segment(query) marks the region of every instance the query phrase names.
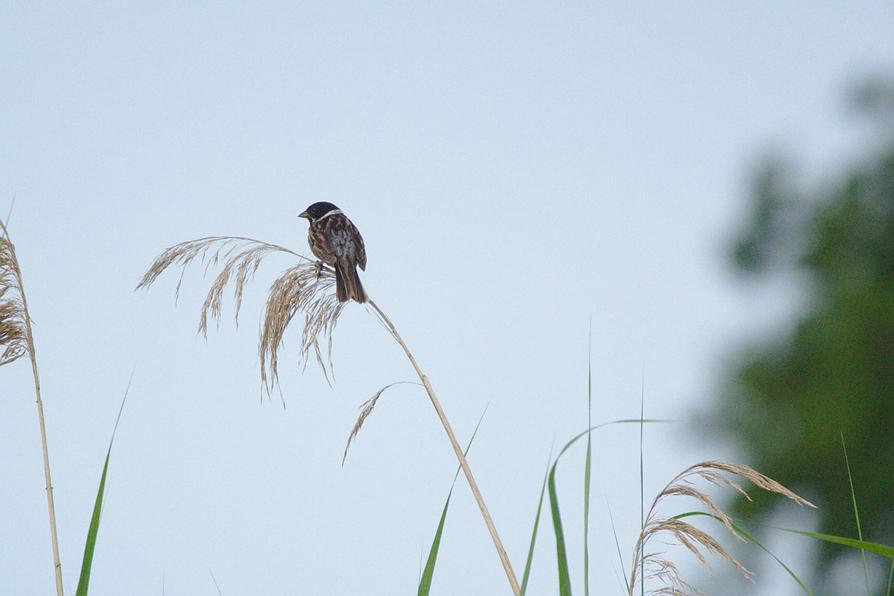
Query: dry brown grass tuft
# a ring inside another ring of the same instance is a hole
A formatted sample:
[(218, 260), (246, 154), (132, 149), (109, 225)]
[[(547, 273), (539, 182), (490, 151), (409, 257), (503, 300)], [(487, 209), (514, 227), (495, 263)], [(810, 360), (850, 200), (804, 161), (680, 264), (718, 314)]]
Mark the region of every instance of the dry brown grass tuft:
[(4, 227), (0, 236), (0, 346), (3, 350), (0, 356), (0, 366), (11, 363), (29, 352), (26, 331), (25, 311), (18, 280), (18, 264), (14, 247), (7, 235)]
[[(335, 276), (331, 268), (281, 246), (243, 237), (213, 236), (185, 242), (169, 247), (158, 256), (143, 276), (136, 289), (149, 288), (167, 269), (176, 268), (180, 271), (175, 293), (178, 298), (186, 269), (196, 260), (203, 264), (205, 273), (216, 267), (221, 267), (207, 293), (200, 310), (198, 332), (207, 337), (209, 321), (220, 322), (224, 297), (228, 288), (232, 287), (235, 320), (237, 324), (246, 285), (255, 275), (264, 257), (277, 251), (299, 258), (299, 263), (286, 270), (274, 281), (269, 290), (259, 339), (258, 354), (262, 383), (269, 390), (278, 384), (279, 352), (283, 344), (286, 329), (297, 314), (302, 312), (304, 320), (299, 361), (303, 369), (312, 352), (328, 380), (332, 372), (332, 334), (344, 305), (338, 302), (334, 294)], [(323, 341), (326, 345), (324, 357)]]
[(736, 539), (744, 541), (734, 527), (731, 519), (707, 494), (695, 487), (694, 481), (699, 479), (721, 487), (730, 487), (749, 498), (742, 486), (728, 477), (727, 474), (749, 481), (761, 489), (780, 494), (803, 506), (815, 506), (777, 482), (747, 466), (715, 461), (708, 461), (691, 466), (672, 479), (653, 500), (635, 547), (628, 594), (634, 595), (637, 581), (656, 580), (661, 586), (650, 593), (679, 595), (699, 592), (682, 578), (677, 567), (659, 553), (647, 552), (647, 544), (659, 535), (669, 536), (675, 543), (683, 546), (709, 569), (706, 554), (727, 560), (746, 579), (753, 580), (753, 574), (737, 560), (711, 535), (676, 517), (658, 517), (657, 512), (658, 505), (672, 497), (689, 497), (698, 501), (716, 517)]

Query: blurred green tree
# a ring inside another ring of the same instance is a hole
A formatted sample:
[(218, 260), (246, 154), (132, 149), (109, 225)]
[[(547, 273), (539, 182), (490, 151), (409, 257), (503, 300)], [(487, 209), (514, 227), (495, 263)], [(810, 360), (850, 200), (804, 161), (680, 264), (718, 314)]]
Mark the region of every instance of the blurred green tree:
[[(894, 134), (894, 85), (876, 82), (858, 89), (853, 102), (872, 127), (866, 161), (841, 173), (839, 179), (807, 191), (795, 184), (789, 168), (779, 159), (768, 159), (754, 176), (750, 219), (732, 247), (732, 260), (739, 273), (764, 281), (790, 275), (807, 293), (794, 321), (768, 340), (739, 352), (713, 417), (714, 423), (743, 450), (750, 465), (813, 500), (818, 506), (819, 532), (856, 537), (857, 532), (839, 432), (846, 440), (865, 539), (894, 544)], [(741, 499), (732, 506), (737, 516), (751, 519), (769, 516), (779, 496), (761, 492), (753, 504)], [(852, 552), (822, 543), (813, 566), (820, 579), (837, 558)]]

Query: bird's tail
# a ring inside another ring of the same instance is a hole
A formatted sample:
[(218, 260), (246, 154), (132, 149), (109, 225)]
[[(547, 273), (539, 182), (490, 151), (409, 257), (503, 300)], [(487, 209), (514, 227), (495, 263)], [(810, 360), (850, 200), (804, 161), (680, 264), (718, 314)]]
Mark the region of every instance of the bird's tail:
[(335, 266), (336, 278), (336, 292), (338, 301), (343, 302), (352, 299), (359, 303), (366, 303), (367, 297), (356, 269), (356, 264), (345, 259), (336, 262)]

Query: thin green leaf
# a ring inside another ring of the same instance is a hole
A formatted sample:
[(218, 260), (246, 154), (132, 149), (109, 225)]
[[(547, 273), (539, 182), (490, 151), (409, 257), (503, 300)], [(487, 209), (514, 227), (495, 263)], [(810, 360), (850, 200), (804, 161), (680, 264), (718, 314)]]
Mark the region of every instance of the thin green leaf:
[(78, 585), (76, 591), (76, 596), (87, 596), (92, 565), (98, 533), (111, 450), (133, 377), (132, 373), (124, 394), (115, 423), (103, 467), (100, 482), (88, 531)]
[[(785, 563), (769, 550), (755, 537), (734, 522), (730, 521), (733, 528), (744, 538), (771, 556), (798, 584), (805, 593), (812, 596), (813, 592), (807, 586)], [(692, 511), (673, 516), (674, 520), (692, 516), (703, 516), (711, 518), (723, 524), (723, 521), (717, 516), (710, 513), (698, 511)]]
[(428, 596), (431, 586), (442, 535), (453, 487), (451, 487), (442, 511), (427, 561), (417, 591), (418, 596)]
[[(644, 426), (643, 422), (644, 416), (644, 400), (645, 364), (642, 375), (641, 390), (641, 404), (639, 454), (640, 489), (641, 513), (641, 532), (644, 532), (645, 525), (644, 500), (644, 452), (643, 448)], [(639, 556), (640, 560), (640, 574), (641, 596), (645, 596), (645, 580), (644, 563), (645, 559), (643, 551), (645, 544), (641, 544)]]
[(542, 507), (547, 481), (548, 474), (552, 458), (550, 453), (548, 460), (547, 469), (544, 476), (538, 501), (532, 533), (521, 585), (520, 590), (521, 596), (525, 595), (532, 565), (533, 556), (539, 525)]
[(76, 592), (76, 596), (87, 596), (91, 570), (98, 532), (109, 460), (111, 451), (111, 445), (105, 459), (100, 482), (88, 531), (78, 585)]
[[(852, 476), (843, 433), (840, 434), (848, 478), (851, 497), (858, 534), (858, 539), (863, 540), (863, 536)], [(869, 579), (869, 574), (865, 556), (865, 551), (861, 549), (861, 555), (866, 591), (868, 596), (870, 596)]]
[[(432, 582), (448, 509), (453, 490), (462, 466), (458, 466), (456, 471), (442, 511), (427, 561), (421, 576), (417, 592), (417, 596), (428, 596)], [(484, 411), (481, 415), (469, 441), (464, 451), (464, 455), (468, 455), (470, 449), (479, 429), (487, 410), (486, 406)]]
[(610, 505), (606, 498), (606, 505), (608, 509), (609, 517), (618, 556), (625, 587), (625, 594), (630, 594), (630, 589), (620, 545), (613, 518), (613, 516)]
[(566, 549), (555, 480), (557, 465), (563, 454), (575, 443), (584, 436), (588, 436), (594, 430), (611, 425), (635, 423), (636, 424), (670, 422), (666, 420), (656, 419), (645, 420), (641, 419), (623, 419), (599, 424), (591, 427), (579, 433), (566, 443), (553, 462), (548, 478), (548, 488), (550, 499), (550, 505), (556, 542), (559, 589), (560, 596), (570, 596), (571, 590)]
[[(590, 492), (591, 488), (591, 454), (592, 448), (591, 433), (588, 431), (587, 438), (584, 474), (584, 580), (585, 596), (589, 596), (589, 550), (588, 546), (589, 528)], [(588, 375), (587, 382), (588, 414), (587, 427), (592, 426), (592, 319), (591, 317), (588, 332)]]
[(889, 572), (888, 587), (887, 586), (886, 596), (891, 596), (892, 586), (892, 582), (894, 582), (894, 560), (892, 560), (892, 564)]
[(551, 469), (548, 478), (551, 512), (556, 540), (557, 560), (558, 569), (559, 591), (560, 596), (571, 596), (571, 589), (565, 542), (564, 537), (555, 481), (556, 468), (554, 463)]
[(768, 526), (775, 529), (792, 533), (799, 534), (819, 540), (827, 542), (841, 545), (856, 549), (861, 549), (894, 560), (894, 547), (867, 541), (807, 531), (773, 526)]

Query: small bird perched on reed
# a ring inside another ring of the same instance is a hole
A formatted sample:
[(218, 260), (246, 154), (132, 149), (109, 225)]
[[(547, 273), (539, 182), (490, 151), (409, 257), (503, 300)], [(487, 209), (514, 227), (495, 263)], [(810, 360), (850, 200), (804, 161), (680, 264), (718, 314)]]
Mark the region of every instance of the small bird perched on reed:
[(345, 302), (352, 299), (359, 303), (366, 303), (367, 297), (357, 272), (357, 266), (365, 270), (367, 259), (363, 239), (357, 227), (334, 204), (326, 202), (318, 202), (311, 205), (298, 216), (309, 220), (308, 240), (312, 253), (323, 262), (334, 267), (336, 276), (336, 295), (339, 302)]

